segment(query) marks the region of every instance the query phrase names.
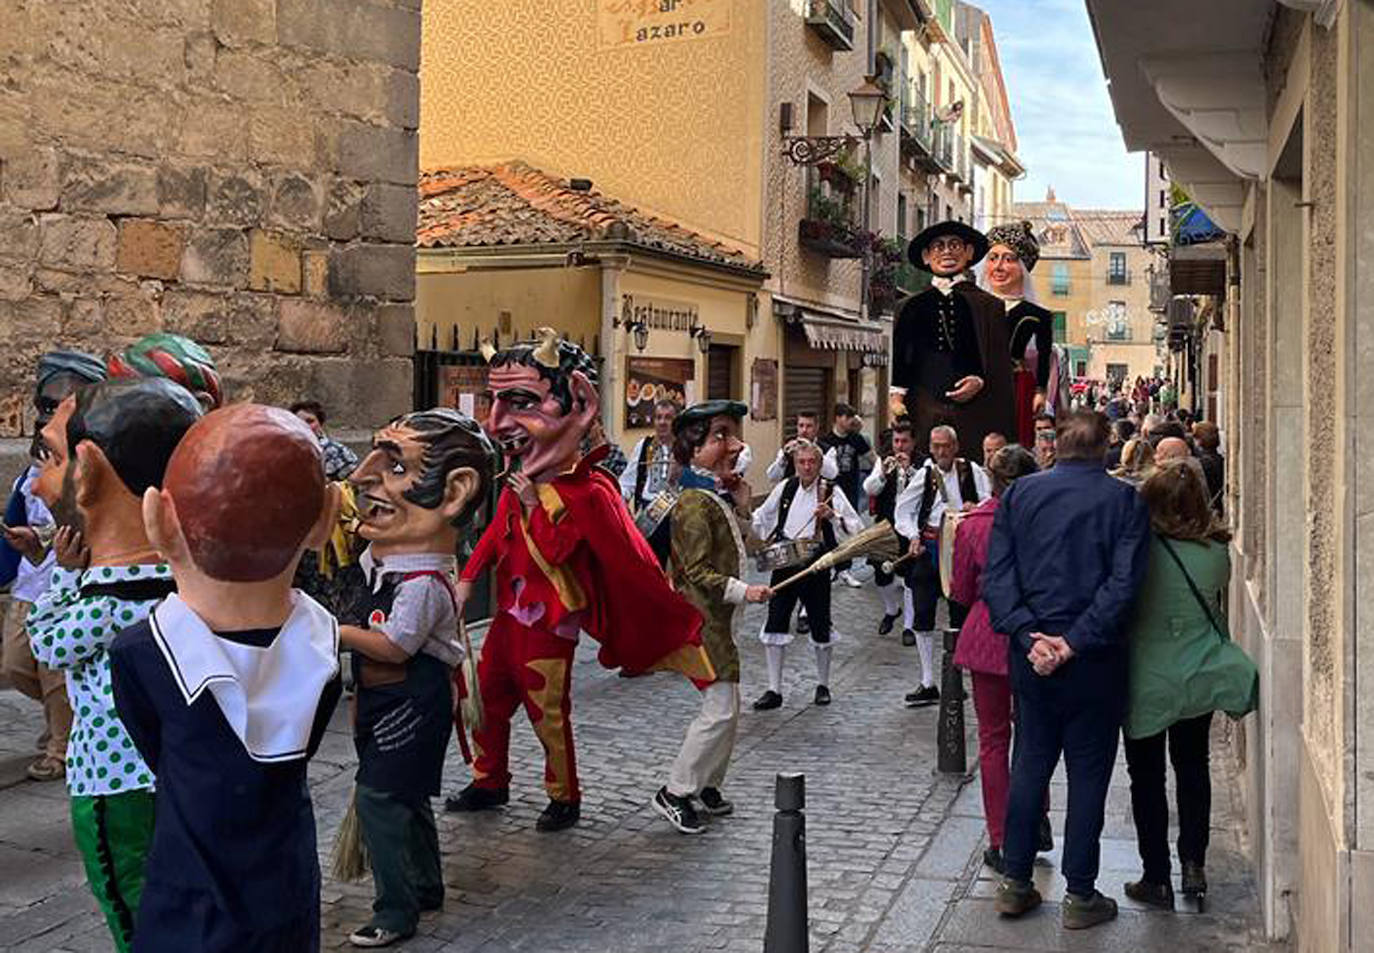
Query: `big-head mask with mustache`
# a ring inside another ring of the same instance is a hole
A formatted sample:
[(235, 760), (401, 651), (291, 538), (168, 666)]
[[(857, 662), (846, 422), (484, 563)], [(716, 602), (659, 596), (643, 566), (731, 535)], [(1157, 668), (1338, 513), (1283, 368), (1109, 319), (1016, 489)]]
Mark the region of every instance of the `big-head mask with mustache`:
[(548, 482), (576, 465), (582, 440), (599, 412), (596, 369), (592, 360), (580, 347), (559, 338), (551, 329), (541, 329), (541, 340), (520, 343), (491, 355), (489, 385), (495, 396), (487, 427), (514, 468), (519, 470), (533, 482)]

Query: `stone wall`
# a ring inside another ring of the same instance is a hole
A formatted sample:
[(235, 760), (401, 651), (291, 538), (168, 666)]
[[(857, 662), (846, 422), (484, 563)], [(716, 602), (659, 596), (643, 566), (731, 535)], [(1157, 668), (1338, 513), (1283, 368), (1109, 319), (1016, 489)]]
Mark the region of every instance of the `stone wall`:
[(281, 403), (307, 394), (323, 401), (341, 425), (369, 425), (411, 405), (420, 0), (79, 0), (61, 4), (32, 0), (0, 0), (0, 247), (0, 437), (26, 429), (34, 358), (44, 350), (65, 345), (104, 354), (156, 329), (183, 333), (209, 346), (224, 374), (229, 398)]

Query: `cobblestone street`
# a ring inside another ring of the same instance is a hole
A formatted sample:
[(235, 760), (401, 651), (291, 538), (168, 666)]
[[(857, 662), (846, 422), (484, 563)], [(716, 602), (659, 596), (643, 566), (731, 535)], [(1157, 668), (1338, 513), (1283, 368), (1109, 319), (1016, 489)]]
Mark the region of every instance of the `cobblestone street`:
[[(812, 950), (827, 953), (1004, 950), (1250, 951), (1268, 948), (1253, 939), (1256, 903), (1242, 848), (1228, 755), (1216, 757), (1213, 847), (1207, 867), (1213, 887), (1206, 915), (1147, 913), (1124, 906), (1118, 922), (1077, 936), (1061, 931), (1056, 903), (1018, 923), (999, 922), (990, 903), (994, 884), (979, 865), (984, 844), (978, 783), (934, 775), (936, 708), (910, 712), (900, 704), (917, 665), (916, 650), (873, 634), (880, 609), (875, 592), (835, 587), (840, 633), (832, 679), (835, 702), (827, 709), (810, 705), (815, 663), (807, 646), (790, 649), (784, 707), (759, 714), (746, 707), (761, 689), (763, 656), (754, 638), (762, 610), (751, 608), (745, 625), (743, 726), (725, 791), (736, 803), (736, 815), (713, 821), (706, 835), (688, 838), (670, 829), (649, 807), (698, 702), (690, 684), (667, 676), (626, 681), (599, 668), (588, 645), (578, 655), (574, 720), (585, 799), (582, 824), (565, 834), (536, 834), (533, 822), (545, 803), (537, 745), (527, 725), (519, 724), (511, 746), (517, 758), (511, 806), (501, 813), (440, 817), (449, 893), (443, 912), (426, 916), (406, 953), (536, 951), (627, 953), (763, 950), (774, 773), (782, 770), (806, 773)], [(37, 708), (10, 690), (0, 694), (0, 845), (0, 948), (19, 951), (107, 951), (112, 947), (84, 881), (70, 838), (63, 788), (18, 781), (40, 725)], [(311, 771), (324, 864), (351, 786), (352, 749), (342, 709)], [(1102, 890), (1120, 898), (1122, 882), (1138, 874), (1123, 765), (1118, 769), (1103, 846)], [(323, 946), (336, 949), (369, 914), (371, 882), (347, 885), (325, 881)], [(1062, 897), (1062, 882), (1049, 864), (1038, 871), (1049, 901)], [(467, 773), (455, 749), (445, 780), (450, 791), (466, 783)], [(1055, 781), (1054, 804), (1064, 807), (1063, 781)], [(970, 761), (977, 760), (970, 723)]]

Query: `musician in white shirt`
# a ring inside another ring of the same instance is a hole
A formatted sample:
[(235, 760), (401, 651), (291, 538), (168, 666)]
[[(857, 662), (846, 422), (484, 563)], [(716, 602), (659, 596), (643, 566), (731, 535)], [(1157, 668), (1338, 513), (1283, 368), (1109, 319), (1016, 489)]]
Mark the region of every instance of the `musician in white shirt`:
[[(821, 477), (822, 455), (819, 447), (808, 440), (799, 440), (792, 456), (797, 475), (779, 483), (753, 515), (753, 530), (759, 538), (773, 543), (788, 540), (819, 540), (821, 550), (799, 564), (773, 571), (771, 587), (787, 579), (842, 540), (863, 530), (863, 523), (842, 491)], [(769, 602), (769, 612), (759, 639), (764, 643), (769, 677), (769, 688), (754, 704), (755, 710), (768, 710), (782, 706), (781, 686), (785, 646), (792, 641), (789, 619), (798, 600), (805, 606), (816, 656), (817, 672), (816, 705), (826, 705), (831, 701), (828, 680), (834, 637), (830, 615), (831, 594), (829, 573), (817, 573), (779, 591)]]
[(666, 486), (672, 459), (673, 438), (672, 433), (673, 423), (679, 411), (678, 405), (669, 400), (661, 400), (655, 404), (653, 413), (654, 433), (638, 439), (629, 455), (628, 464), (618, 478), (621, 492), (631, 512), (636, 514)]
[[(895, 503), (894, 526), (898, 534), (910, 540), (910, 551), (915, 557), (909, 564), (908, 580), (913, 592), (916, 639), (922, 667), (921, 686), (907, 695), (907, 702), (915, 708), (933, 704), (939, 700), (934, 661), (934, 633), (937, 604), (942, 594), (938, 569), (940, 525), (947, 510), (960, 511), (971, 507), (991, 495), (990, 479), (983, 467), (958, 456), (958, 436), (951, 426), (936, 426), (930, 432), (929, 457)], [(952, 628), (961, 626), (966, 607), (947, 601)]]
[[(770, 483), (777, 484), (795, 474), (792, 456), (794, 450), (802, 441), (815, 443), (818, 435), (818, 422), (816, 414), (811, 412), (804, 412), (796, 414), (796, 436), (779, 450), (775, 459), (766, 470), (766, 475)], [(838, 464), (835, 448), (824, 452), (820, 474), (821, 478), (832, 482), (838, 477)]]
[[(874, 505), (874, 513), (877, 519), (895, 523), (895, 508), (897, 499), (918, 476), (919, 468), (916, 464), (915, 441), (910, 422), (900, 421), (892, 427), (890, 453), (879, 458), (863, 484), (863, 489)], [(914, 612), (913, 594), (906, 583), (904, 568), (894, 573), (884, 572), (881, 560), (869, 559), (875, 570), (875, 581), (884, 601), (884, 615), (879, 625), (878, 634), (883, 635), (890, 633), (898, 617), (903, 617), (902, 645), (910, 646), (916, 643), (913, 626)]]

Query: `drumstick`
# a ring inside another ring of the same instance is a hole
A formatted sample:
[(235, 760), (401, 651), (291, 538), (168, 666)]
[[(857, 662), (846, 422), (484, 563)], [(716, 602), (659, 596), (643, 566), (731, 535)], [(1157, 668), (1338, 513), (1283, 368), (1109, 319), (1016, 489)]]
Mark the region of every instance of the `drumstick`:
[(883, 572), (890, 575), (898, 568), (907, 562), (915, 558), (917, 554), (908, 552), (894, 561), (887, 561), (883, 563), (881, 567)]

